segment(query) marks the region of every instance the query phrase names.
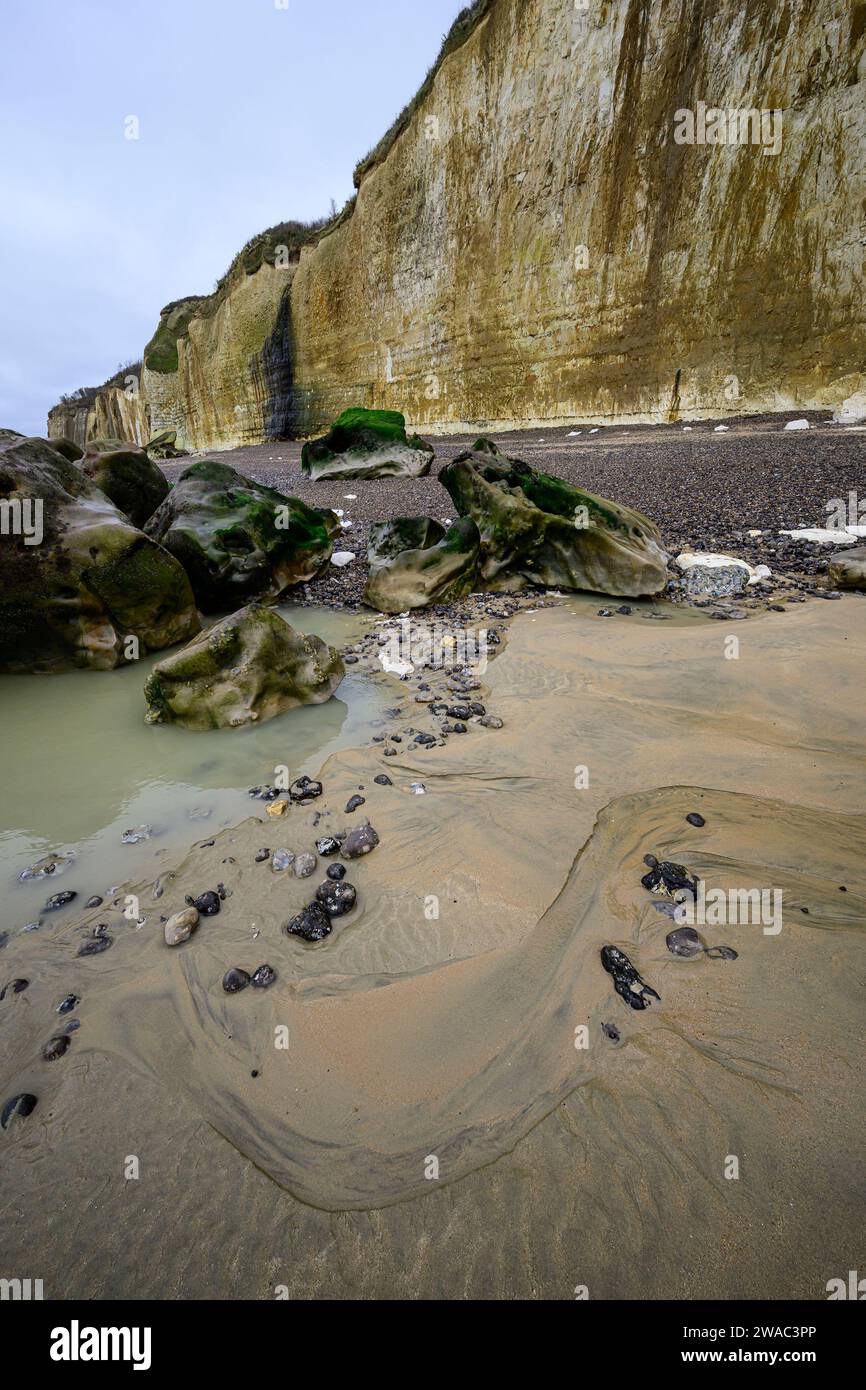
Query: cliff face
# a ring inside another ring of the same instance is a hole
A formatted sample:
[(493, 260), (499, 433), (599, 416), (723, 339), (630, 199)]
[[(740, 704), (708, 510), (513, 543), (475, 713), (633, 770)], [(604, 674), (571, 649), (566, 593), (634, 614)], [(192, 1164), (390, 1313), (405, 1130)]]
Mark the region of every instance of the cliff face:
[(96, 390), (91, 400), (78, 402), (74, 400), (60, 404), (51, 410), (48, 417), (48, 438), (69, 438), (83, 448), (88, 440), (99, 438), (115, 438), (133, 441), (140, 445), (145, 444), (151, 436), (149, 407), (142, 393), (130, 398), (122, 387), (106, 386)]
[[(304, 393), (308, 430), (352, 402), (401, 409), (421, 427), (709, 414), (835, 404), (861, 385), (866, 333), (863, 293), (866, 96), (863, 30), (866, 7), (841, 0), (682, 0), (623, 0), (577, 10), (571, 0), (500, 0), (464, 46), (444, 63), (430, 95), (384, 162), (367, 174), (352, 219), (302, 256), (293, 294), (297, 385)], [(675, 114), (701, 102), (710, 107), (779, 110), (782, 118), (765, 118), (766, 146), (677, 144)]]
[(149, 403), (154, 429), (176, 428), (180, 446), (193, 449), (231, 448), (291, 434), (294, 426), (291, 371), (290, 294), (296, 266), (288, 263), (283, 269), (265, 262), (252, 274), (241, 273), (224, 296), (203, 301), (201, 309), (189, 319), (184, 335), (177, 340), (177, 371), (151, 370), (146, 352), (142, 392)]
[(866, 190), (866, 3), (832, 0), (590, 0), (584, 11), (571, 0), (490, 0), (460, 46), (450, 53), (387, 152), (363, 172), (355, 208), (285, 270), (268, 263), (232, 277), (221, 295), (194, 308), (177, 346), (177, 371), (143, 372), (152, 431), (172, 425), (186, 448), (227, 447), (285, 434), (318, 432), (349, 404), (398, 409), (423, 430), (594, 419), (656, 419), (835, 405), (866, 386), (866, 314), (863, 291)]

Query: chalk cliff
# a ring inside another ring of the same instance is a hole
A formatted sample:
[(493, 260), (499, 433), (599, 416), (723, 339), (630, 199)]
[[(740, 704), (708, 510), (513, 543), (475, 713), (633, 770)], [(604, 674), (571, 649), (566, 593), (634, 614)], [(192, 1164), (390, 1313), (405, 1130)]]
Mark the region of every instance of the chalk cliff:
[(331, 225), (293, 243), (291, 265), (278, 269), (271, 244), (234, 268), (218, 294), (193, 304), (171, 353), (153, 371), (146, 352), (141, 393), (152, 430), (176, 427), (180, 446), (209, 449), (319, 431), (350, 404), (399, 410), (421, 431), (587, 420), (684, 418), (788, 408), (834, 407), (866, 386), (866, 313), (863, 290), (866, 214), (866, 3), (829, 0), (586, 0), (479, 0), (457, 26), (443, 57), (420, 95), (359, 171), (357, 200)]

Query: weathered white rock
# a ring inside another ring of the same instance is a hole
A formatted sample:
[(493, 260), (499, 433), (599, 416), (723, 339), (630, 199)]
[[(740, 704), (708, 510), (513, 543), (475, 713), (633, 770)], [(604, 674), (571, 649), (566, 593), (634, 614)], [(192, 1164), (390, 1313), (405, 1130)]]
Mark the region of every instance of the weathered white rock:
[(170, 947), (175, 947), (187, 941), (199, 923), (199, 913), (195, 907), (188, 907), (169, 918), (164, 927), (165, 944)]

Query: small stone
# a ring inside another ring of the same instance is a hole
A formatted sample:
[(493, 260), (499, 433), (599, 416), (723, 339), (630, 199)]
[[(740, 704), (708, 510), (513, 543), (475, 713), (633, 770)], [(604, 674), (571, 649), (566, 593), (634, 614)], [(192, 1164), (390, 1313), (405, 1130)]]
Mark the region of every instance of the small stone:
[(335, 836), (329, 836), (316, 841), (316, 849), (319, 855), (323, 857), (330, 857), (339, 853), (342, 841)]
[(344, 879), (347, 871), (343, 864), (337, 863), (329, 866), (327, 870), (327, 877), (332, 880), (338, 882)]
[(0, 990), (0, 1002), (8, 996), (19, 994), (26, 990), (29, 986), (29, 980), (22, 978), (16, 978), (11, 981)]
[(152, 833), (152, 826), (146, 825), (139, 825), (139, 826), (127, 829), (121, 834), (121, 842), (125, 844), (136, 844), (149, 839)]
[(487, 715), (480, 720), (482, 726), (489, 729), (498, 730), (504, 728), (504, 721), (499, 717), (491, 715)]
[(613, 1042), (619, 1042), (621, 1036), (619, 1031), (614, 1024), (603, 1022), (601, 1025), (604, 1035)]
[(668, 934), (666, 938), (667, 949), (673, 954), (685, 958), (691, 958), (701, 953), (705, 949), (697, 931), (691, 927), (682, 927)]
[(413, 782), (410, 786), (410, 790), (413, 794), (418, 795), (426, 794), (426, 787), (423, 783), (417, 782)]
[(195, 899), (188, 896), (184, 899), (188, 906), (195, 908), (203, 916), (209, 917), (219, 914), (221, 907), (221, 901), (218, 892), (208, 890)]
[(266, 808), (266, 814), (272, 818), (279, 818), (285, 815), (289, 808), (289, 801), (283, 799), (272, 801)]
[(193, 905), (173, 915), (165, 924), (164, 932), (165, 942), (168, 947), (175, 947), (187, 941), (199, 923), (199, 912)]
[(63, 1056), (70, 1046), (70, 1040), (68, 1036), (64, 1035), (56, 1035), (49, 1040), (42, 1048), (42, 1056), (44, 1060), (49, 1061), (58, 1059)]
[(375, 783), (382, 786), (392, 786), (393, 784), (392, 780), (385, 774), (379, 774), (374, 779)]
[(317, 901), (323, 905), (330, 919), (347, 914), (354, 908), (357, 896), (355, 887), (347, 882), (336, 882), (332, 880), (327, 880), (318, 887), (316, 894)]
[(269, 859), (271, 851), (267, 848), (262, 848), (255, 854), (255, 862), (259, 863), (265, 862)]
[(286, 935), (297, 935), (310, 942), (319, 942), (325, 939), (332, 931), (331, 920), (321, 903), (316, 901), (310, 904), (299, 914), (288, 923), (284, 929)]
[(295, 861), (295, 854), (285, 849), (279, 849), (273, 853), (272, 864), (272, 869), (274, 873), (280, 873), (289, 869)]
[(366, 798), (356, 795), (351, 797), (345, 808), (345, 814), (351, 814), (365, 804)]
[(0, 1113), (0, 1128), (7, 1129), (13, 1117), (18, 1116), (22, 1118), (28, 1117), (33, 1111), (38, 1103), (37, 1097), (30, 1093), (21, 1093), (12, 1097), (5, 1102)]
[(106, 935), (100, 935), (89, 938), (83, 942), (76, 953), (78, 957), (86, 957), (102, 953), (107, 950), (113, 945), (114, 939)]
[(94, 909), (100, 907), (103, 903), (103, 898), (97, 895), (92, 895), (85, 903), (85, 909)]
[(260, 989), (264, 989), (269, 987), (277, 980), (277, 973), (275, 969), (268, 964), (261, 964), (253, 973), (251, 979), (252, 987)]
[(53, 895), (47, 900), (44, 910), (49, 911), (53, 911), (58, 910), (64, 907), (74, 900), (78, 896), (76, 891), (67, 890)]
[(80, 1002), (80, 997), (70, 992), (60, 1003), (56, 1009), (56, 1013), (63, 1015), (72, 1012)]
[(342, 846), (342, 857), (351, 860), (361, 857), (371, 852), (379, 843), (378, 835), (371, 825), (366, 824), (351, 831)]
[(46, 856), (36, 862), (21, 872), (19, 876), (21, 881), (28, 881), (49, 876), (57, 877), (75, 861), (75, 853), (67, 854), (54, 854)]
[(686, 821), (691, 825), (698, 828), (702, 828), (706, 823), (705, 818), (698, 813), (689, 813), (686, 817)]
[(321, 796), (323, 792), (323, 786), (321, 782), (311, 780), (308, 776), (302, 776), (293, 783), (289, 790), (291, 800), (303, 804)]
[(236, 968), (231, 968), (224, 974), (222, 982), (223, 990), (227, 993), (231, 994), (239, 992), (243, 990), (249, 986), (251, 982), (251, 977), (246, 971)]
[(302, 853), (295, 858), (294, 865), (294, 873), (297, 878), (302, 879), (309, 877), (314, 873), (317, 866), (317, 859), (315, 855), (311, 853)]

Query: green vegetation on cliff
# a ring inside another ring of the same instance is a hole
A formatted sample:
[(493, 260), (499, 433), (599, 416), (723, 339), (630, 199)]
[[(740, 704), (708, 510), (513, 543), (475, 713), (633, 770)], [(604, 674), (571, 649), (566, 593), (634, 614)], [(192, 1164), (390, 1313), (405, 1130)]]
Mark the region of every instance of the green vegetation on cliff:
[(365, 175), (386, 158), (391, 149), (431, 90), (438, 72), (446, 58), (463, 46), (493, 7), (497, 0), (475, 0), (472, 4), (461, 10), (443, 41), (438, 55), (417, 93), (398, 116), (389, 129), (373, 149), (357, 165), (354, 171), (354, 185), (359, 188)]

